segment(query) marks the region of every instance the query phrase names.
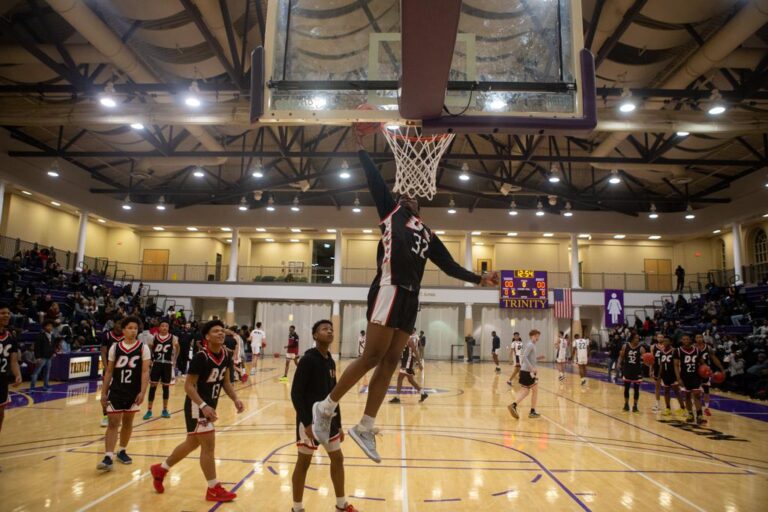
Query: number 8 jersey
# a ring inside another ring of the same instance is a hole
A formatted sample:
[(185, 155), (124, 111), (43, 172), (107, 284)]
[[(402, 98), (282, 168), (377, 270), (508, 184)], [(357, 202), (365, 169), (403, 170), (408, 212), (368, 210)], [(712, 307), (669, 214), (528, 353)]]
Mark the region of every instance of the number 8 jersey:
[[(215, 409), (219, 398), (226, 369), (231, 366), (231, 357), (223, 346), (218, 354), (214, 354), (207, 348), (195, 354), (189, 368), (189, 374), (197, 375), (198, 377), (196, 388), (199, 395), (204, 402)], [(187, 396), (186, 401), (191, 403), (191, 399)]]

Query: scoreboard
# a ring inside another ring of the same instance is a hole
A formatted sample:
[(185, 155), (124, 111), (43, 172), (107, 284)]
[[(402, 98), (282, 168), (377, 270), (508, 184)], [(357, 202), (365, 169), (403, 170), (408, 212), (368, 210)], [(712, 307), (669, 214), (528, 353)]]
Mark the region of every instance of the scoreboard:
[(501, 271), (500, 290), (500, 307), (511, 309), (545, 309), (549, 308), (548, 299), (547, 272), (530, 270), (512, 270), (508, 271)]

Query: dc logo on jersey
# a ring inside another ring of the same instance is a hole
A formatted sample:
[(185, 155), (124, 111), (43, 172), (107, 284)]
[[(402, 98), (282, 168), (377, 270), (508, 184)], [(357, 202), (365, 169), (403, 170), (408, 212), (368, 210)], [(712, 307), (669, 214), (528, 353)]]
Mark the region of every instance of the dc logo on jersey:
[(115, 366), (117, 368), (121, 368), (125, 367), (132, 368), (136, 368), (138, 360), (140, 359), (140, 356), (134, 356), (128, 357), (130, 356), (121, 355), (117, 360)]
[(10, 356), (11, 344), (0, 344), (0, 353), (2, 353), (3, 357), (7, 358)]
[(170, 348), (170, 345), (166, 344), (162, 344), (164, 345), (156, 345), (155, 348), (155, 352), (158, 353), (167, 353)]
[(330, 377), (335, 379), (336, 378), (336, 374), (335, 369), (330, 369), (329, 371)]

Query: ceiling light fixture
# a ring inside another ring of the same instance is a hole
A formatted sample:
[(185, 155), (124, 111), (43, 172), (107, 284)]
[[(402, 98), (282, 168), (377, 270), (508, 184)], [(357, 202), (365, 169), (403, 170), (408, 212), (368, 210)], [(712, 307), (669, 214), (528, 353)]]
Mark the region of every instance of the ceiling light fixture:
[(591, 235), (587, 233), (582, 233), (578, 235), (578, 238), (583, 239), (587, 239), (591, 238)]
[(543, 233), (542, 236), (545, 237), (553, 237), (554, 235), (554, 233), (548, 232), (547, 233)]
[(711, 233), (716, 234), (720, 234), (721, 232), (721, 230), (720, 229), (716, 229)]
[(297, 239), (290, 239), (290, 242), (295, 243), (299, 242), (301, 240)]
[(242, 197), (239, 203), (238, 208), (239, 211), (247, 211), (249, 208), (247, 200), (245, 197)]
[(263, 178), (264, 174), (264, 171), (263, 166), (261, 162), (256, 162), (258, 163), (255, 163), (251, 171), (252, 178), (253, 177), (258, 179)]
[(197, 232), (199, 228), (190, 226), (190, 227), (185, 228), (187, 229), (187, 231), (193, 232)]
[(455, 202), (453, 198), (452, 196), (449, 202), (449, 207), (447, 211), (447, 213), (452, 215), (457, 213), (457, 211), (455, 207)]
[(510, 209), (507, 213), (511, 216), (517, 216), (518, 214), (516, 202), (513, 199), (510, 204)]
[(566, 217), (571, 217), (574, 215), (571, 204), (568, 200), (565, 205), (565, 210), (562, 214)]
[(622, 113), (628, 113), (632, 112), (636, 109), (636, 105), (632, 98), (632, 93), (628, 88), (624, 88), (621, 97), (621, 102), (619, 108)]
[(541, 217), (545, 215), (545, 211), (543, 209), (543, 205), (540, 199), (537, 202), (537, 210), (535, 215)]
[(362, 232), (366, 234), (370, 234), (374, 232), (373, 231), (372, 229), (363, 229)]
[(264, 240), (267, 242), (274, 242), (274, 239), (272, 238), (268, 238)]
[(137, 130), (142, 130), (145, 128), (143, 124), (138, 122), (136, 123), (131, 123), (130, 126), (132, 129)]
[(679, 137), (686, 137), (690, 135), (690, 132), (686, 131), (677, 131), (676, 134)]
[(105, 219), (99, 218), (98, 217), (97, 221), (102, 224), (108, 222)]
[(651, 235), (647, 238), (650, 240), (658, 240), (662, 238), (660, 235)]
[(462, 164), (461, 171), (462, 171), (460, 175), (459, 176), (459, 180), (464, 181), (469, 181), (470, 179), (470, 175), (468, 174), (469, 170), (469, 166), (466, 162)]
[(508, 232), (507, 235), (509, 237), (517, 237), (518, 235), (518, 233), (516, 232)]
[(203, 168), (201, 167), (196, 167), (195, 171), (193, 172), (193, 176), (197, 178), (201, 178), (205, 177), (205, 172)]
[(444, 235), (445, 233), (445, 231), (443, 230), (438, 230), (434, 232), (437, 235)]
[(651, 203), (650, 207), (650, 211), (648, 215), (649, 219), (655, 219), (659, 218), (656, 207), (654, 203)]
[(693, 209), (691, 205), (689, 203), (686, 209), (686, 211), (685, 220), (692, 220), (696, 217), (694, 213), (693, 214)]
[(185, 96), (184, 103), (189, 107), (193, 108), (197, 108), (201, 106), (202, 102), (199, 95), (200, 93), (198, 85), (196, 80), (193, 80), (189, 87), (187, 95)]
[(153, 227), (153, 230), (156, 231), (163, 231), (165, 230), (164, 227), (158, 226)]
[(21, 193), (28, 196), (30, 196), (33, 194), (30, 192), (25, 190), (21, 190)]
[(551, 167), (550, 171), (547, 178), (550, 183), (555, 184), (560, 182), (559, 169), (557, 165), (553, 164)]
[(299, 212), (302, 210), (301, 209), (299, 205), (299, 200), (298, 196), (295, 196), (294, 201), (293, 199), (292, 205), (290, 209), (294, 212)]
[(353, 208), (352, 209), (353, 213), (359, 213), (362, 211), (360, 207), (360, 203), (358, 197), (356, 196), (353, 204)]
[(274, 205), (274, 200), (273, 196), (270, 196), (267, 202), (266, 210), (270, 212), (272, 212), (276, 211), (276, 207)]
[(340, 179), (348, 179), (352, 176), (351, 175), (349, 171), (349, 165), (347, 161), (343, 160), (341, 165), (341, 169), (339, 175)]
[(232, 232), (232, 228), (228, 227), (223, 227), (222, 226), (221, 231), (226, 232)]
[(61, 206), (61, 203), (60, 203), (56, 201), (50, 201), (50, 204), (57, 207)]
[(259, 232), (266, 232), (266, 229), (264, 228), (256, 228), (256, 231)]
[(608, 181), (610, 182), (608, 183), (615, 185), (621, 183), (621, 177), (619, 176), (619, 172), (617, 169), (613, 169), (612, 171), (611, 169), (611, 176)]
[(617, 234), (612, 237), (615, 239), (622, 239), (626, 238), (626, 235), (622, 234)]
[(103, 106), (107, 108), (114, 108), (117, 106), (117, 102), (114, 96), (115, 92), (114, 86), (112, 82), (108, 82), (106, 85), (102, 94), (99, 98), (99, 103)]
[(331, 233), (335, 233), (338, 231), (334, 228), (329, 228), (325, 230), (327, 231), (325, 232)]
[(129, 195), (126, 195), (126, 196), (123, 203), (122, 204), (122, 209), (128, 211), (129, 211), (132, 209), (132, 205), (130, 203), (130, 199)]
[(478, 236), (482, 234), (482, 232), (480, 231), (473, 231), (472, 230), (471, 235), (476, 236)]
[(722, 97), (718, 89), (713, 89), (709, 99), (710, 105), (708, 111), (708, 115), (721, 115), (726, 111), (726, 107), (722, 100)]
[(301, 233), (301, 229), (299, 228), (290, 228), (290, 231), (293, 233)]
[(61, 170), (59, 165), (58, 160), (54, 160), (51, 165), (48, 171), (47, 170), (47, 175), (50, 177), (57, 178), (60, 176)]
[(164, 196), (160, 196), (160, 197), (156, 206), (156, 209), (160, 211), (165, 211), (166, 209), (165, 199)]

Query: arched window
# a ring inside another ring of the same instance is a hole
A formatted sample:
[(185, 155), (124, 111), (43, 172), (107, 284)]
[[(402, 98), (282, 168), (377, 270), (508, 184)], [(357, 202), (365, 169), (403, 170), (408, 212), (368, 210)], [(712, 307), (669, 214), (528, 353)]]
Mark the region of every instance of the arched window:
[(720, 247), (720, 269), (725, 270), (726, 268), (726, 245), (724, 240), (720, 239), (719, 241)]
[(753, 241), (753, 249), (756, 264), (768, 263), (768, 236), (763, 229), (759, 229), (755, 234)]

